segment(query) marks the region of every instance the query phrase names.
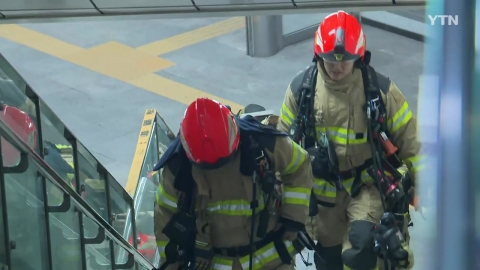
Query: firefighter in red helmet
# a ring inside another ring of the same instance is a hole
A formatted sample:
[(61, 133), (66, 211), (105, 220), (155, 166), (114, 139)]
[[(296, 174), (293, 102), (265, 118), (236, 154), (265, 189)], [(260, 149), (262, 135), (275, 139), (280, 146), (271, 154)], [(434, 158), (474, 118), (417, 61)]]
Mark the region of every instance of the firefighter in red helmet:
[[(263, 125), (252, 117), (237, 118), (226, 106), (207, 98), (199, 98), (189, 105), (182, 120), (179, 134), (157, 164), (153, 170), (161, 170), (161, 181), (156, 195), (155, 216), (155, 233), (163, 264), (160, 270), (173, 265), (185, 269), (193, 263), (196, 269), (280, 269), (290, 268), (294, 262), (295, 254), (303, 248), (296, 235), (305, 230), (313, 178), (311, 166), (308, 154), (285, 134), (272, 127)], [(278, 170), (283, 176), (280, 184), (274, 175)]]
[[(409, 240), (408, 227), (409, 223), (408, 204), (412, 195), (414, 182), (416, 172), (421, 168), (420, 147), (416, 133), (416, 121), (403, 94), (390, 79), (378, 73), (369, 65), (370, 52), (366, 51), (366, 38), (360, 24), (354, 16), (343, 11), (338, 11), (327, 16), (314, 34), (314, 64), (298, 74), (289, 85), (281, 108), (278, 129), (288, 133), (294, 141), (299, 142), (315, 158), (312, 164), (314, 177), (314, 193), (319, 205), (316, 217), (317, 230), (315, 237), (318, 241), (316, 249), (325, 262), (315, 260), (318, 270), (373, 269), (391, 267), (398, 269), (412, 269), (414, 261), (412, 253), (408, 246)], [(381, 225), (382, 214), (394, 212), (400, 233), (397, 240), (399, 249), (396, 255), (382, 253), (386, 248), (374, 239), (372, 232)], [(408, 167), (408, 174), (402, 175), (402, 168)], [(389, 263), (377, 260), (386, 256)]]

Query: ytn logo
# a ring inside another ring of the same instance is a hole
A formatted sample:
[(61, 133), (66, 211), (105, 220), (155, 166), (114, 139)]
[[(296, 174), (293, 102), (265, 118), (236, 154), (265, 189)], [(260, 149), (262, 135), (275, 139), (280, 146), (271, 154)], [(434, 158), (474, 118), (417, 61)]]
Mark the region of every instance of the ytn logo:
[(428, 15), (431, 25), (437, 25), (439, 24), (443, 26), (446, 25), (458, 25), (458, 15)]

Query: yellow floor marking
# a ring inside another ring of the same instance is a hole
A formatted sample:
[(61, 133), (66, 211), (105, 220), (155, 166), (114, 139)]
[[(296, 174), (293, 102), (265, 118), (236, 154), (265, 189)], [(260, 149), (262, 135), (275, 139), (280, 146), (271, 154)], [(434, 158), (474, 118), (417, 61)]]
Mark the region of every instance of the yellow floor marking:
[[(209, 97), (231, 106), (234, 112), (239, 111), (243, 106), (225, 99), (155, 74), (153, 73), (172, 66), (176, 64), (157, 56), (174, 51), (209, 39), (214, 38), (245, 27), (245, 17), (240, 17), (226, 20), (172, 37), (145, 45), (136, 49), (116, 42), (109, 42), (89, 49), (85, 49), (18, 25), (0, 25), (0, 36), (7, 39), (39, 51), (119, 80), (187, 105), (199, 97)], [(133, 173), (137, 175), (140, 157), (134, 158), (131, 173), (126, 185), (127, 190), (132, 196), (138, 182), (138, 177), (134, 177)], [(146, 138), (140, 133), (139, 143)]]
[[(128, 81), (128, 83), (136, 86), (143, 89), (150, 91), (154, 93), (161, 93), (162, 96), (172, 99), (184, 104), (189, 104), (195, 99), (199, 97), (208, 97), (216, 100), (224, 104), (232, 106), (232, 111), (236, 112), (237, 111), (244, 107), (236, 103), (211, 94), (206, 92), (201, 91), (178, 82), (159, 76), (155, 74), (147, 74), (142, 77), (132, 81)], [(161, 111), (158, 112), (161, 114)]]
[(12, 41), (53, 56), (60, 58), (62, 58), (66, 56), (84, 51), (85, 49), (54, 38), (49, 36), (26, 28), (18, 25), (8, 24), (0, 25), (0, 36)]
[(62, 59), (76, 64), (100, 73), (117, 79), (126, 82), (143, 76), (169, 67), (175, 65), (175, 63), (134, 49), (125, 45), (115, 42), (110, 42), (85, 50), (85, 51), (70, 55)]
[[(237, 112), (242, 106), (228, 100), (152, 73), (175, 65), (175, 63), (155, 56), (160, 53), (168, 52), (234, 31), (244, 26), (244, 17), (229, 19), (207, 26), (167, 39), (168, 47), (161, 52), (159, 48), (162, 41), (155, 42), (135, 49), (116, 42), (109, 42), (89, 49), (85, 49), (37, 32), (18, 25), (0, 25), (0, 36), (26, 46), (92, 70), (99, 73), (142, 88), (153, 93), (166, 97), (187, 105), (199, 97), (208, 97), (230, 105)], [(147, 80), (142, 82), (141, 78)]]
[(168, 53), (200, 42), (220, 36), (245, 27), (245, 17), (236, 17), (215, 23), (169, 38), (150, 43), (137, 48), (137, 49), (153, 55), (160, 55)]

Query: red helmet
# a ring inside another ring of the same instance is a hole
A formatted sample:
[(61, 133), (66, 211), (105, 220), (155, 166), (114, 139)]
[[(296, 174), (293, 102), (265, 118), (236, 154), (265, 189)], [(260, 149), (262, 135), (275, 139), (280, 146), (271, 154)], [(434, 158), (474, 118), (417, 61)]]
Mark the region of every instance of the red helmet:
[(210, 169), (217, 168), (229, 162), (234, 156), (239, 144), (240, 138), (239, 130), (233, 114), (227, 107), (214, 100), (206, 98), (198, 98), (188, 106), (181, 124), (180, 131), (180, 139), (187, 156), (193, 164), (200, 165), (201, 168)]
[(355, 60), (364, 56), (366, 48), (366, 39), (360, 24), (354, 16), (343, 11), (338, 11), (327, 16), (320, 25), (318, 29), (315, 33), (314, 42), (314, 53), (316, 58), (320, 58), (330, 62), (339, 61), (348, 61)]
[[(34, 150), (35, 150), (37, 142), (37, 130), (35, 124), (31, 118), (26, 113), (22, 111), (17, 108), (13, 107), (3, 104), (1, 107), (0, 118), (25, 142)], [(6, 167), (16, 166), (20, 161), (20, 151), (18, 150), (3, 138), (1, 138), (2, 152), (3, 162)]]

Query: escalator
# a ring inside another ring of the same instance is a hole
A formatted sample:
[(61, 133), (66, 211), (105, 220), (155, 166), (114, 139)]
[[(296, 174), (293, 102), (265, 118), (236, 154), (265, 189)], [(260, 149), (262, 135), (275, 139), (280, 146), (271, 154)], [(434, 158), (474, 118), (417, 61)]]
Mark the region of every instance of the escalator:
[[(154, 254), (145, 253), (149, 258), (144, 257), (136, 247), (145, 242), (138, 234), (137, 230), (147, 231), (147, 223), (153, 226), (153, 222), (138, 222), (143, 214), (136, 214), (134, 200), (104, 167), (70, 131), (2, 56), (0, 56), (0, 148), (1, 152), (0, 183), (0, 270), (80, 270), (127, 269), (144, 270), (153, 268)], [(144, 200), (154, 201), (147, 196), (136, 196)]]
[[(161, 180), (158, 172), (152, 170), (154, 166), (170, 144), (175, 139), (175, 135), (167, 125), (163, 118), (153, 109), (146, 110), (139, 136), (134, 162), (132, 166), (126, 188), (129, 193), (133, 195), (134, 201), (138, 235), (144, 240), (139, 243), (138, 250), (149, 259), (156, 264), (160, 261), (160, 256), (163, 250), (156, 250), (156, 245), (154, 242), (154, 231), (152, 219), (153, 215), (155, 196), (159, 184)], [(138, 160), (138, 164), (135, 164), (135, 160)]]

